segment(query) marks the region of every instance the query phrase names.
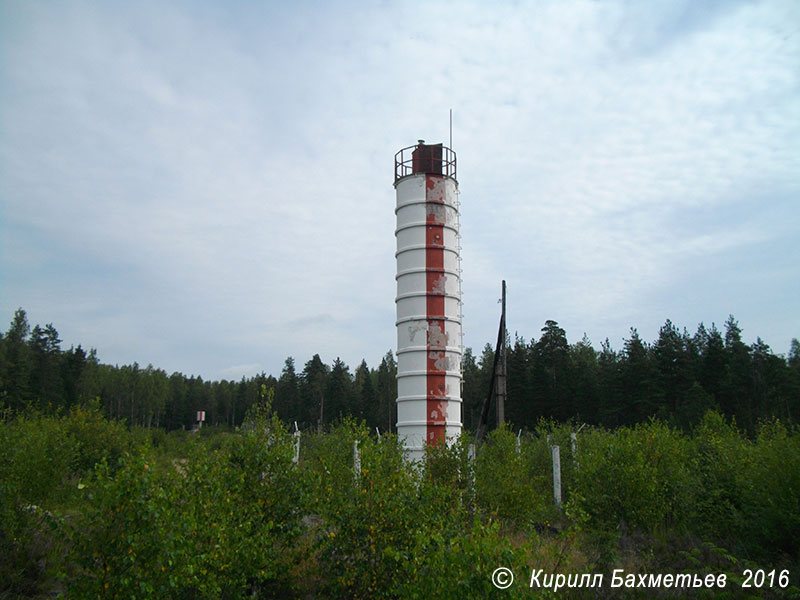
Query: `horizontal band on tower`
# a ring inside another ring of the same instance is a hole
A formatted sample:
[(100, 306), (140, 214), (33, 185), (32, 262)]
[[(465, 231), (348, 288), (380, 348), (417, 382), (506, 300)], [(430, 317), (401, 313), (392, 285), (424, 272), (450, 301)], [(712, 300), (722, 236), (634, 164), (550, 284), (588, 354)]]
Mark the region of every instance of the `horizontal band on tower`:
[[(412, 371), (407, 371), (403, 373), (397, 373), (396, 379), (410, 378), (415, 377), (421, 381), (423, 377), (425, 377), (429, 374), (428, 371), (416, 370)], [(462, 376), (460, 370), (456, 371), (442, 371), (439, 376), (448, 377), (456, 377), (460, 380)]]
[(460, 347), (454, 346), (444, 346), (422, 345), (417, 345), (413, 346), (407, 346), (402, 348), (398, 348), (397, 354), (401, 354), (413, 352), (447, 352), (461, 356), (461, 352)]
[(408, 229), (415, 228), (422, 228), (430, 226), (440, 227), (448, 229), (454, 231), (458, 236), (458, 228), (452, 225), (444, 223), (421, 221), (401, 225), (395, 231), (395, 235), (401, 231)]
[(462, 375), (459, 361), (459, 370), (439, 371), (433, 374), (429, 371), (424, 374), (417, 374), (409, 375), (397, 374), (396, 379), (400, 379), (414, 377), (418, 378), (420, 381), (425, 377), (432, 374), (438, 377), (443, 377), (458, 378), (460, 382)]
[[(429, 424), (428, 421), (398, 421), (396, 426), (424, 426)], [(461, 422), (459, 421), (443, 420), (445, 421), (438, 421), (431, 424), (438, 426), (454, 426), (461, 427)]]
[(414, 250), (439, 250), (451, 252), (457, 256), (459, 255), (459, 251), (457, 247), (444, 245), (424, 244), (416, 244), (412, 245), (406, 246), (397, 250), (394, 257), (398, 257), (401, 253)]
[[(457, 371), (442, 371), (436, 374), (436, 376), (441, 377), (448, 377), (462, 379), (462, 375), (460, 369)], [(396, 377), (398, 380), (406, 377), (410, 377), (413, 375), (402, 375), (398, 374)], [(412, 376), (422, 379), (422, 377), (426, 376), (431, 373), (426, 373), (422, 375), (417, 374)], [(418, 397), (414, 395), (414, 398), (419, 399), (423, 399), (427, 398), (427, 395), (422, 395)]]
[[(412, 443), (412, 435), (408, 435), (404, 440), (403, 447), (407, 455), (420, 455), (419, 458), (409, 458), (413, 462), (421, 461), (423, 458), (428, 445), (422, 437), (418, 434), (413, 436), (420, 440), (420, 443)], [(454, 432), (452, 433), (448, 431), (446, 437), (446, 441), (448, 444), (455, 439), (458, 434)], [(460, 425), (458, 430), (460, 433)]]
[(415, 268), (407, 269), (401, 271), (396, 274), (395, 279), (399, 279), (401, 276), (423, 273), (440, 273), (456, 277), (460, 277), (460, 273), (451, 269), (432, 267), (427, 268), (425, 267), (419, 267)]
[(398, 203), (395, 209), (395, 215), (403, 208), (415, 205), (429, 205), (446, 206), (451, 208), (458, 212), (459, 208), (458, 202), (448, 202), (444, 201), (440, 202), (434, 202), (430, 201), (425, 198), (420, 196), (418, 199), (414, 199), (406, 202)]
[(463, 400), (459, 397), (455, 396), (440, 396), (432, 397), (425, 395), (418, 395), (397, 396), (396, 402), (416, 402), (437, 401), (443, 401), (455, 404), (462, 404)]
[[(458, 184), (455, 171), (448, 170), (455, 165), (455, 161), (450, 161), (446, 160), (442, 162), (447, 172), (443, 173), (435, 172), (428, 173), (425, 169), (415, 172), (411, 172), (395, 173), (395, 180), (393, 186), (397, 189), (401, 183), (407, 180), (420, 179), (429, 177), (444, 180), (452, 180), (457, 187)], [(447, 150), (454, 156), (454, 152), (448, 148)], [(414, 147), (410, 147), (403, 150), (409, 150)], [(398, 168), (397, 160), (395, 168)], [(408, 160), (405, 165), (400, 166), (407, 166)]]
[(395, 326), (399, 325), (403, 323), (415, 321), (443, 321), (457, 324), (461, 325), (461, 320), (453, 317), (447, 316), (433, 316), (421, 315), (419, 316), (414, 316), (404, 317), (396, 321)]
[(395, 302), (405, 299), (412, 298), (423, 297), (427, 297), (448, 298), (460, 301), (459, 297), (455, 295), (442, 292), (443, 293), (435, 292), (411, 292), (396, 296)]

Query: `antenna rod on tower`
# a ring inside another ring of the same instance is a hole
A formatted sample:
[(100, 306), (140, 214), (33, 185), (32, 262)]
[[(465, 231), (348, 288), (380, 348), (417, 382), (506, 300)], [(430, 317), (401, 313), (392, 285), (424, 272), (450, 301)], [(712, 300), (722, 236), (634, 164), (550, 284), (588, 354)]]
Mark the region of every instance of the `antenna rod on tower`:
[(452, 136), (452, 107), (450, 110), (450, 117), (449, 130), (450, 136), (449, 143), (449, 147), (452, 151), (453, 147)]

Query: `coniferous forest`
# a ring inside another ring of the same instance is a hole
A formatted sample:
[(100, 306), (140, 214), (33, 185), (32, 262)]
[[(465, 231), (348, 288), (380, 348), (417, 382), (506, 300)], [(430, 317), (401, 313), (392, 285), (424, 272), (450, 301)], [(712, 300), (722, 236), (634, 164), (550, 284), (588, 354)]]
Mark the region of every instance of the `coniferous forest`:
[[(641, 339), (634, 327), (621, 349), (612, 348), (606, 339), (597, 350), (586, 337), (572, 344), (556, 321), (547, 320), (537, 339), (517, 336), (508, 342), (506, 419), (515, 427), (532, 430), (542, 417), (564, 423), (568, 420), (611, 428), (644, 422), (653, 417), (687, 431), (709, 410), (714, 409), (751, 434), (759, 422), (776, 417), (789, 424), (800, 423), (800, 341), (793, 339), (787, 356), (777, 354), (759, 339), (751, 345), (744, 344), (739, 323), (730, 315), (722, 330), (700, 324), (693, 334), (667, 320), (652, 343)], [(194, 427), (196, 411), (205, 410), (208, 426), (240, 427), (248, 409), (258, 401), (262, 386), (274, 389), (273, 409), (285, 423), (297, 422), (300, 429), (317, 428), (350, 416), (384, 432), (392, 431), (395, 423), (396, 361), (390, 350), (375, 368), (363, 360), (354, 370), (338, 358), (328, 366), (316, 353), (300, 367), (290, 356), (278, 376), (262, 373), (236, 381), (210, 381), (176, 372), (169, 374), (153, 365), (107, 365), (95, 353), (80, 346), (63, 349), (54, 324), (30, 326), (24, 309), (18, 309), (0, 343), (0, 404), (15, 410), (67, 411), (70, 407), (98, 400), (107, 418), (125, 421), (129, 426), (154, 427), (169, 431)], [(489, 391), (495, 350), (487, 343), (479, 356), (466, 347), (463, 359), (463, 419), (465, 430), (476, 431), (482, 405)]]
[[(316, 354), (299, 369), (290, 356), (278, 378), (264, 373), (237, 381), (212, 381), (137, 365), (109, 366), (81, 346), (65, 349), (53, 324), (31, 326), (20, 308), (0, 340), (0, 598), (172, 598), (176, 599), (439, 598), (800, 598), (800, 344), (793, 339), (788, 357), (774, 354), (762, 341), (746, 346), (737, 320), (730, 316), (722, 331), (700, 325), (693, 335), (667, 321), (653, 343), (642, 341), (634, 328), (620, 350), (603, 343), (598, 351), (587, 339), (571, 344), (556, 321), (546, 321), (537, 340), (508, 339), (507, 425), (494, 426), (481, 444), (473, 437), (495, 359), (489, 344), (478, 357), (467, 348), (464, 357), (464, 434), (451, 444), (427, 446), (425, 460), (411, 467), (398, 437), (393, 434), (396, 363), (390, 351), (374, 369), (364, 361), (353, 371), (339, 359), (327, 366)], [(198, 410), (206, 411), (206, 425), (192, 431)]]

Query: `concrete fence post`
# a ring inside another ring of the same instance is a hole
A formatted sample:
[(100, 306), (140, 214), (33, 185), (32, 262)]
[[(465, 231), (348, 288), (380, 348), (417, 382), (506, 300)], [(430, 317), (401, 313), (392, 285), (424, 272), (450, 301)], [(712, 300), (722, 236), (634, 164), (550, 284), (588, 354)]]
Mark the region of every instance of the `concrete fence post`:
[(572, 458), (575, 470), (579, 469), (578, 468), (577, 442), (577, 433), (572, 432), (570, 437)]
[(300, 441), (301, 433), (298, 427), (296, 422), (294, 422), (295, 430), (293, 433), (294, 455), (292, 460), (294, 464), (299, 464), (300, 448)]
[(553, 475), (554, 497), (556, 506), (560, 507), (562, 502), (561, 493), (561, 475), (560, 452), (559, 446), (555, 445), (551, 446), (553, 466)]
[(353, 446), (354, 483), (356, 487), (359, 485), (359, 481), (361, 472), (361, 458), (357, 440), (355, 440)]

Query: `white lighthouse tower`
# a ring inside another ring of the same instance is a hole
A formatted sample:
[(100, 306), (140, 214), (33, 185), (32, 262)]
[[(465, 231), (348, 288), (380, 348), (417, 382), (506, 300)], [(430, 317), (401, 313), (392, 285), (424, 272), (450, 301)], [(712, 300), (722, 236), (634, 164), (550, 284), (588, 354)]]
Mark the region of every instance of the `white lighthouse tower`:
[(455, 153), (441, 144), (428, 145), (421, 139), (418, 144), (401, 150), (395, 155), (397, 296), (397, 414), (397, 433), (404, 442), (410, 460), (423, 458), (425, 444), (442, 443), (459, 435), (462, 428), (461, 371), (462, 339), (460, 247), (458, 190)]

